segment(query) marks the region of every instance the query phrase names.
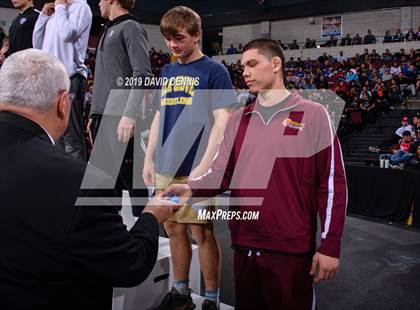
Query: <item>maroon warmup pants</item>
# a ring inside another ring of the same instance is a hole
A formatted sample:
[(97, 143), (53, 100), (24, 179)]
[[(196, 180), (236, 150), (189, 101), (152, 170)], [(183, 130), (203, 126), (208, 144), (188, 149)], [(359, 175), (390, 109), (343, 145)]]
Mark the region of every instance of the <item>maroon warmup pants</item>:
[(241, 250), (235, 249), (234, 254), (235, 294), (236, 299), (235, 308), (237, 310), (312, 310), (316, 309), (315, 295), (313, 288), (313, 276), (309, 275), (312, 261), (312, 255), (308, 254), (293, 254), (269, 252), (263, 252), (255, 250)]

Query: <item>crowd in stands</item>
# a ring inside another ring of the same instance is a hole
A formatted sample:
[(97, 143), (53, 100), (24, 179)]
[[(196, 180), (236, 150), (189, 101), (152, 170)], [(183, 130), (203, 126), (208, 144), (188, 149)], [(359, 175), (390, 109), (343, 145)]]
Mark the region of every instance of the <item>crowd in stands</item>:
[[(365, 49), (363, 54), (356, 54), (352, 56), (347, 56), (341, 51), (335, 56), (324, 53), (317, 59), (308, 59), (304, 60), (291, 58), (285, 63), (285, 83), (288, 89), (294, 89), (305, 92), (305, 90), (321, 90), (328, 89), (334, 91), (329, 93), (335, 94), (345, 102), (344, 110), (340, 123), (339, 132), (345, 132), (356, 125), (360, 128), (368, 123), (375, 123), (378, 116), (387, 113), (391, 110), (403, 104), (407, 98), (411, 97), (415, 98), (420, 90), (420, 49), (407, 52), (403, 49), (393, 54), (387, 49), (381, 56), (374, 50)], [(246, 93), (246, 85), (242, 77), (243, 70), (239, 62), (231, 64), (222, 61), (229, 71), (233, 83), (238, 92), (241, 101), (250, 102), (254, 97)], [(418, 144), (418, 128), (420, 124), (416, 124), (412, 131), (412, 143), (416, 138)], [(322, 92), (312, 92), (321, 96), (325, 96)], [(396, 156), (404, 155), (401, 152), (396, 152)], [(402, 140), (402, 131), (398, 137)], [(409, 149), (413, 151), (414, 145)]]
[[(331, 36), (327, 41), (317, 44), (316, 39), (307, 38), (305, 42), (302, 44), (302, 48), (308, 49), (320, 47), (327, 47), (346, 46), (368, 44), (374, 44), (379, 43), (380, 40), (374, 35), (370, 29), (368, 29), (366, 34), (362, 37), (358, 33), (353, 37), (348, 33), (339, 40), (336, 36)], [(383, 43), (399, 42), (420, 41), (420, 25), (415, 32), (411, 27), (406, 33), (402, 33), (400, 28), (396, 30), (395, 34), (391, 34), (391, 31), (388, 30), (383, 37), (382, 42)], [(280, 40), (277, 42), (282, 46), (283, 50), (297, 50), (301, 48), (297, 40), (293, 40), (293, 43), (285, 44)], [(242, 44), (240, 43), (237, 48), (232, 43), (228, 49), (227, 49), (225, 54), (237, 54), (242, 52)], [(223, 53), (221, 50), (219, 54)]]
[(152, 47), (149, 53), (150, 57), (152, 73), (156, 76), (160, 76), (161, 69), (162, 69), (164, 65), (170, 63), (171, 57), (169, 53), (167, 51), (166, 53), (161, 50), (158, 52)]
[[(411, 49), (408, 53), (403, 49), (396, 53), (391, 54), (388, 49), (380, 56), (375, 50), (365, 49), (362, 55), (357, 54), (351, 57), (345, 56), (342, 51), (335, 57), (326, 53), (315, 59), (304, 60), (291, 58), (286, 63), (285, 84), (290, 89), (331, 89), (346, 102), (346, 111), (349, 120), (351, 120), (351, 112), (355, 111), (362, 112), (363, 122), (374, 122), (378, 113), (387, 112), (392, 108), (401, 105), (406, 97), (416, 97), (420, 87), (420, 50)], [(233, 83), (237, 89), (247, 88), (241, 75), (243, 71), (239, 62), (230, 65), (223, 61), (229, 72)]]

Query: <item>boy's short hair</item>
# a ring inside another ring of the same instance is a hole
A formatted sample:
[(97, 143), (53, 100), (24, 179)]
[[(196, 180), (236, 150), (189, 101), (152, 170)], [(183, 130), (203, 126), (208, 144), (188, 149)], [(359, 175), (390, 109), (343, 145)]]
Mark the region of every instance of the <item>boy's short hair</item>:
[(402, 135), (403, 136), (410, 136), (410, 138), (412, 134), (411, 131), (407, 130), (403, 132)]
[(285, 58), (284, 53), (282, 48), (278, 42), (274, 40), (266, 38), (258, 38), (260, 39), (255, 39), (249, 42), (243, 47), (242, 54), (249, 50), (253, 49), (257, 49), (259, 53), (267, 57), (270, 61), (274, 57), (279, 57), (281, 60), (282, 74), (283, 78), (285, 74)]
[(165, 36), (176, 36), (179, 32), (179, 31), (184, 29), (192, 36), (196, 34), (201, 32), (201, 19), (199, 15), (193, 10), (187, 7), (183, 6), (178, 6), (171, 9), (165, 13), (161, 20), (160, 27), (161, 33)]
[(135, 2), (137, 0), (118, 0), (118, 2), (122, 8), (128, 10), (132, 10), (134, 8)]

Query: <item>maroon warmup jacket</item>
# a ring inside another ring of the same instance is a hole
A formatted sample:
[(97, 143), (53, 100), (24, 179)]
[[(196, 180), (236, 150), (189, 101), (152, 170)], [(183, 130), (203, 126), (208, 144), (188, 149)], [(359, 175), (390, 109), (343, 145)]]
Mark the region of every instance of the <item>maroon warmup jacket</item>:
[[(258, 104), (254, 103), (233, 113), (229, 121), (221, 144), (210, 169), (206, 174), (189, 182), (194, 197), (210, 197), (231, 189), (231, 211), (259, 211), (259, 220), (242, 220), (234, 219), (229, 221), (232, 244), (237, 246), (290, 253), (302, 253), (316, 251), (332, 257), (339, 258), (347, 201), (347, 190), (345, 172), (340, 144), (328, 112), (322, 105), (305, 99), (295, 92), (266, 123), (258, 110)], [(321, 245), (316, 249), (317, 214), (321, 221)]]

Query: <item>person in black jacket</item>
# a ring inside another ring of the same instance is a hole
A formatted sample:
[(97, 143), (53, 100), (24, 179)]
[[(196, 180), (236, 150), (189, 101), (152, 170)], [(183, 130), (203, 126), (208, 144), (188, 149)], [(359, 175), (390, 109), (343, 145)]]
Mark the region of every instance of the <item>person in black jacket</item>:
[(34, 47), (32, 46), (32, 36), (35, 24), (37, 20), (39, 15), (39, 11), (35, 10), (33, 4), (33, 0), (19, 0), (12, 2), (15, 8), (19, 10), (19, 15), (13, 20), (11, 25), (9, 29), (9, 49), (5, 56), (7, 57), (16, 52), (22, 50)]
[[(125, 287), (138, 285), (148, 277), (157, 259), (158, 247), (158, 224), (166, 220), (177, 206), (161, 199), (152, 200), (146, 207), (129, 232), (112, 203), (101, 196), (111, 196), (108, 189), (81, 189), (82, 179), (96, 180), (96, 188), (103, 188), (109, 181), (109, 177), (97, 169), (86, 169), (86, 164), (76, 159), (54, 146), (55, 142), (65, 131), (69, 117), (71, 105), (68, 93), (70, 82), (63, 64), (55, 57), (33, 48), (15, 53), (7, 58), (0, 72), (0, 216), (0, 309), (28, 310), (69, 309), (110, 310), (112, 306), (112, 290), (114, 286)], [(87, 198), (92, 200), (88, 206)]]

